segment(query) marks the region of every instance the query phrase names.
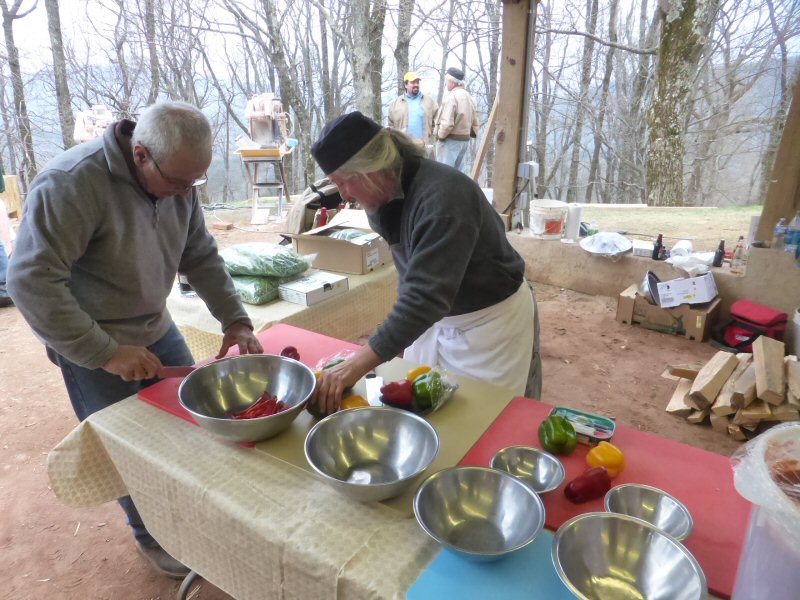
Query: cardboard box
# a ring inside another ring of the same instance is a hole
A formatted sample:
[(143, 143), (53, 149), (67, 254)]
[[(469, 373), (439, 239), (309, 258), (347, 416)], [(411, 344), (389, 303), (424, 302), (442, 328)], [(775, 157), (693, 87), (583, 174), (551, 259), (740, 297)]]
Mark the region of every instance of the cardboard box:
[[(387, 242), (376, 233), (371, 230), (365, 214), (363, 210), (340, 210), (327, 225), (298, 234), (281, 234), (287, 239), (291, 239), (295, 250), (302, 255), (317, 254), (311, 266), (323, 270), (357, 274), (364, 274), (392, 261), (391, 253)], [(364, 230), (366, 235), (353, 241), (339, 240), (328, 237), (332, 232), (351, 228)]]
[(639, 256), (648, 258), (652, 258), (654, 247), (654, 243), (648, 241), (633, 239), (632, 242), (632, 251), (634, 256)]
[(659, 282), (657, 286), (659, 306), (663, 308), (674, 307), (685, 303), (692, 304), (702, 304), (710, 302), (717, 297), (718, 293), (713, 274), (709, 272), (699, 276)]
[(307, 306), (314, 305), (323, 300), (343, 294), (349, 289), (348, 277), (341, 275), (319, 271), (299, 279), (280, 285), (278, 290), (280, 298), (286, 301)]
[(619, 295), (616, 319), (623, 323), (636, 324), (649, 329), (677, 335), (682, 335), (691, 340), (704, 341), (709, 335), (719, 316), (720, 310), (720, 300), (717, 296), (709, 303), (698, 305), (691, 305), (685, 304), (672, 308), (662, 308), (651, 303), (638, 293), (638, 284), (632, 284)]

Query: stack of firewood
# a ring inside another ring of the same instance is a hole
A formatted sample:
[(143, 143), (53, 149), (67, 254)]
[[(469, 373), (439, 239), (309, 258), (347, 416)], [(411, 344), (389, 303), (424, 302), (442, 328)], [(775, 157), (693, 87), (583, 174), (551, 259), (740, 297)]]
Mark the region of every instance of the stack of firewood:
[(666, 408), (667, 412), (683, 417), (694, 424), (708, 421), (715, 430), (726, 432), (736, 440), (745, 441), (779, 422), (800, 420), (800, 364), (796, 356), (784, 356), (784, 343), (762, 335), (753, 344), (753, 354), (719, 351), (704, 365), (685, 365), (668, 367), (669, 374), (678, 378), (678, 384)]

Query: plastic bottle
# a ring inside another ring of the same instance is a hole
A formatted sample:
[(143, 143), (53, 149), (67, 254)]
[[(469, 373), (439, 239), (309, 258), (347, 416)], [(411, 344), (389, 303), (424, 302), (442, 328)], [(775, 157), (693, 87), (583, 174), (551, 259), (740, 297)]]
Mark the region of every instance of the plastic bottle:
[(732, 255), (731, 262), (731, 273), (745, 274), (748, 255), (747, 249), (744, 241), (744, 237), (740, 236)]
[(784, 250), (794, 255), (797, 247), (800, 245), (800, 210), (798, 212), (787, 226), (784, 242)]
[(725, 252), (724, 245), (724, 240), (720, 240), (719, 246), (715, 252), (712, 264), (715, 267), (721, 267), (723, 262)]
[(327, 224), (328, 218), (327, 210), (325, 207), (321, 207), (320, 212), (320, 217), (319, 221), (318, 226), (321, 227)]
[(786, 219), (781, 217), (775, 226), (773, 238), (770, 247), (776, 249), (783, 250), (784, 246), (787, 226)]
[(663, 247), (663, 234), (659, 234), (653, 248), (652, 257), (653, 260), (660, 260), (661, 251)]

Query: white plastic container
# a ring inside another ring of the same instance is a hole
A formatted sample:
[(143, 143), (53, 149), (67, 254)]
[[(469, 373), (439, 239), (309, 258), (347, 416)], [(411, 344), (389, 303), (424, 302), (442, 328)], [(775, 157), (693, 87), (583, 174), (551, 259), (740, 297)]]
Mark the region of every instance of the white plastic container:
[(533, 236), (537, 238), (546, 239), (559, 239), (563, 236), (566, 216), (568, 211), (568, 207), (567, 203), (561, 201), (550, 199), (535, 199), (530, 202), (529, 208), (530, 210), (530, 228)]
[(739, 493), (753, 504), (748, 530), (739, 562), (732, 600), (797, 600), (800, 589), (800, 500), (791, 497), (800, 497), (800, 483), (794, 481), (797, 474), (791, 474), (779, 485), (770, 473), (774, 465), (800, 465), (800, 423), (794, 422), (776, 426), (750, 441), (734, 454), (733, 461), (735, 487)]
[(791, 339), (792, 354), (796, 356), (800, 356), (800, 308), (795, 310), (793, 318), (791, 334), (792, 334)]

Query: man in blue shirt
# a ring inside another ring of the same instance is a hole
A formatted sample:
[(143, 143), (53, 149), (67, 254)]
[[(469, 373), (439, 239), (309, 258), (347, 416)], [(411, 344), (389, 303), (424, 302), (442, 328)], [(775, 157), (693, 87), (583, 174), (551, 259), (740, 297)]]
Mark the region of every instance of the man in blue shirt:
[(434, 144), (433, 129), (435, 117), (438, 110), (438, 105), (434, 99), (420, 91), (420, 85), (421, 79), (416, 72), (411, 71), (406, 73), (404, 77), (404, 86), (406, 91), (393, 102), (388, 111), (388, 125), (405, 133), (426, 149)]

